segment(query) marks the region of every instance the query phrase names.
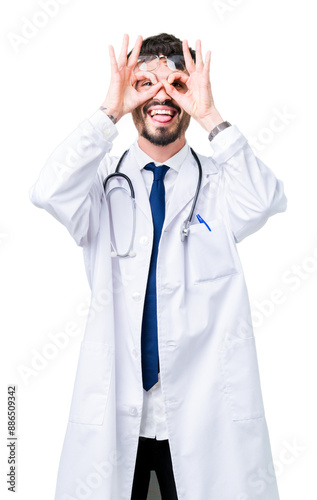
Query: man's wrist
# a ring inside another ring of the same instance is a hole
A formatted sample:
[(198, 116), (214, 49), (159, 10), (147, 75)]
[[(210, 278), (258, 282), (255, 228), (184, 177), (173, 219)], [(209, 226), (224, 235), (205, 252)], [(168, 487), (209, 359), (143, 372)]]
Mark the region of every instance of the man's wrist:
[(112, 124), (116, 124), (120, 118), (118, 113), (110, 108), (110, 107), (103, 105), (98, 108), (105, 113), (111, 120), (114, 123)]
[(215, 108), (213, 111), (203, 118), (199, 120), (200, 125), (209, 133), (212, 130), (218, 125), (223, 122), (224, 122), (224, 120), (220, 114)]

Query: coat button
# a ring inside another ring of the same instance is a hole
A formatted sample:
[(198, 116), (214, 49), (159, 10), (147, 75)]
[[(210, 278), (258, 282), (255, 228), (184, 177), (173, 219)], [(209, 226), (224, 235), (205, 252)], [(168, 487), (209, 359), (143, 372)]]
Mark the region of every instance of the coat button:
[(149, 238), (147, 236), (143, 235), (140, 239), (140, 243), (143, 245), (147, 245), (149, 241)]
[(139, 301), (141, 300), (141, 294), (138, 292), (134, 292), (132, 295), (133, 300), (138, 302)]
[(135, 416), (139, 413), (138, 412), (137, 408), (133, 407), (131, 407), (129, 411), (130, 415)]
[(169, 341), (167, 341), (166, 344), (167, 349), (172, 350), (174, 350), (177, 345), (175, 341), (171, 340)]
[(111, 129), (107, 128), (105, 130), (104, 128), (104, 133), (106, 136), (110, 134), (110, 130)]

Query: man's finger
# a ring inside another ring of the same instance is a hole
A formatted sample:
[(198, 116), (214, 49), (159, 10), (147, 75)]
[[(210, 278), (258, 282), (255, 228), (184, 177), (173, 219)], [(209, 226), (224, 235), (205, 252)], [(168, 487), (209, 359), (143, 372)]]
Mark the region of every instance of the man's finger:
[(151, 87), (150, 87), (148, 91), (144, 92), (144, 96), (146, 96), (146, 97), (145, 101), (154, 96), (155, 96), (160, 89), (163, 85), (162, 82), (157, 82), (156, 84)]
[(182, 107), (184, 107), (182, 105), (184, 98), (185, 94), (182, 94), (179, 92), (171, 85), (166, 80), (162, 82), (164, 86), (166, 93), (173, 99)]
[(186, 84), (190, 76), (182, 72), (177, 72), (175, 73), (170, 73), (170, 74), (167, 79), (168, 83), (172, 84), (175, 80), (181, 81), (181, 82)]
[(199, 40), (197, 40), (195, 45), (196, 59), (196, 68), (198, 71), (202, 71), (203, 69), (203, 61), (201, 47), (201, 41)]
[(139, 106), (143, 104), (147, 101), (155, 96), (163, 85), (162, 82), (158, 82), (158, 83), (149, 88), (150, 89), (144, 92), (138, 93), (139, 99), (137, 106)]
[(128, 46), (129, 42), (129, 38), (128, 34), (124, 34), (122, 46), (120, 54), (118, 60), (118, 67), (120, 68), (126, 65), (127, 57)]
[(203, 70), (205, 74), (209, 75), (210, 71), (211, 54), (211, 51), (208, 51), (206, 55), (205, 63), (204, 68), (204, 70)]
[(188, 42), (189, 41), (185, 40), (183, 42), (183, 51), (185, 62), (186, 67), (189, 73), (191, 73), (195, 71), (195, 64), (190, 53), (189, 48)]
[(112, 45), (109, 45), (109, 53), (111, 69), (111, 73), (114, 74), (118, 71), (118, 67), (115, 55), (114, 49)]
[(138, 87), (142, 84), (138, 83), (141, 82), (145, 80), (151, 81), (154, 86), (157, 82), (157, 80), (156, 75), (150, 72), (138, 72), (134, 74), (133, 73), (131, 80), (131, 84), (134, 88), (138, 90)]
[(139, 55), (141, 49), (142, 43), (143, 40), (141, 35), (140, 34), (137, 38), (136, 42), (128, 61), (128, 67), (132, 68), (136, 65)]
[(156, 84), (157, 82), (157, 78), (155, 74), (151, 72), (144, 71), (140, 71), (134, 74), (136, 81), (142, 81), (146, 79), (150, 80), (153, 84)]

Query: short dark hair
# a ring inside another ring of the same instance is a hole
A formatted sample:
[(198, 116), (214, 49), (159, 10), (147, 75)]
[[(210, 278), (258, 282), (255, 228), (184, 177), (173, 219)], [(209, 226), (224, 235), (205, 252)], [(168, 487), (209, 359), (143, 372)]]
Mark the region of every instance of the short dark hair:
[[(161, 34), (149, 37), (143, 40), (140, 52), (140, 54), (157, 54), (161, 53), (167, 56), (178, 54), (183, 54), (182, 45), (182, 41), (173, 35), (165, 33), (161, 33)], [(196, 59), (196, 54), (194, 49), (189, 48), (191, 55), (195, 63)], [(132, 50), (128, 54), (128, 58), (132, 52)]]

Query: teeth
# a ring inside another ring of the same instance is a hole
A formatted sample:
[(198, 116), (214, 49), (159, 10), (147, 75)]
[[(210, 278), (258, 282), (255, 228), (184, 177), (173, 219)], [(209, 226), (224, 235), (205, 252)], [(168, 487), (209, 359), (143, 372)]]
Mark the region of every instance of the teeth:
[(152, 110), (150, 114), (152, 115), (150, 116), (153, 116), (159, 114), (164, 115), (168, 115), (172, 116), (175, 114), (172, 111), (168, 110)]

